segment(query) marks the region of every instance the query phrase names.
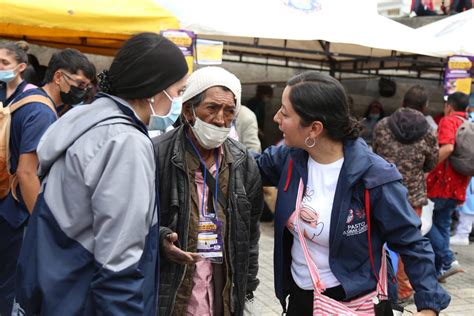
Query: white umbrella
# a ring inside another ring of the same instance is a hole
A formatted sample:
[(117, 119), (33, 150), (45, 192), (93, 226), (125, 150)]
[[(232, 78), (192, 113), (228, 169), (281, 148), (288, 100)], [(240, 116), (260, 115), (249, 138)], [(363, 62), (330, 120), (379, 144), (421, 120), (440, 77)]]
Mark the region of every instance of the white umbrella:
[(415, 30), (419, 38), (431, 39), (431, 44), (425, 48), (424, 53), (429, 55), (443, 57), (454, 55), (463, 55), (474, 56), (474, 39), (473, 35), (474, 29), (474, 8), (457, 14), (419, 28)]
[[(384, 54), (389, 54), (393, 51), (416, 53), (423, 51), (426, 44), (423, 40), (414, 36), (414, 29), (377, 14), (377, 3), (372, 0), (356, 1), (348, 0), (218, 0), (157, 0), (161, 6), (169, 9), (180, 21), (181, 28), (193, 31), (199, 35), (218, 39), (222, 35), (226, 41), (228, 36), (246, 38), (274, 39), (300, 41), (308, 41), (321, 40), (333, 43), (353, 44), (378, 49), (389, 50)], [(302, 43), (303, 49), (309, 45)]]

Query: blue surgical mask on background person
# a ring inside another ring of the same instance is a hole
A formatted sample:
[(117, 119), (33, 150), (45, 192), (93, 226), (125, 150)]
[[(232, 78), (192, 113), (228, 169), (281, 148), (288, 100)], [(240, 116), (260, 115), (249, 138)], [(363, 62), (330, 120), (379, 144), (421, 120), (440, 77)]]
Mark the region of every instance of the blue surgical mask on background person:
[(13, 80), (16, 76), (15, 71), (14, 71), (16, 67), (15, 68), (6, 70), (0, 70), (0, 81), (6, 82), (7, 83)]
[(373, 120), (378, 120), (380, 118), (380, 114), (372, 113), (370, 115), (369, 113), (369, 118)]
[(182, 96), (171, 98), (166, 91), (163, 91), (166, 96), (168, 97), (171, 102), (170, 112), (164, 116), (156, 115), (153, 106), (152, 101), (149, 103), (152, 113), (150, 117), (148, 128), (150, 130), (160, 130), (164, 131), (170, 126), (174, 124), (179, 117), (181, 113), (182, 107)]

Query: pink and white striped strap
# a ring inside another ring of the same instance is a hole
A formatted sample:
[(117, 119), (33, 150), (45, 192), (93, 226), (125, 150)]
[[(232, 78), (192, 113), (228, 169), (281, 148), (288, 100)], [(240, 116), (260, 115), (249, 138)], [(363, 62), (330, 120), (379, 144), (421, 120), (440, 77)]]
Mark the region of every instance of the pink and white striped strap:
[(298, 229), (297, 230), (299, 238), (305, 257), (310, 274), (312, 279), (315, 292), (320, 293), (324, 291), (325, 287), (320, 280), (319, 271), (316, 265), (309, 252), (305, 238), (301, 228), (300, 221), (301, 223), (300, 217), (301, 205), (304, 188), (303, 182), (300, 178), (298, 193), (295, 208), (296, 213), (297, 211), (296, 217), (296, 221)]

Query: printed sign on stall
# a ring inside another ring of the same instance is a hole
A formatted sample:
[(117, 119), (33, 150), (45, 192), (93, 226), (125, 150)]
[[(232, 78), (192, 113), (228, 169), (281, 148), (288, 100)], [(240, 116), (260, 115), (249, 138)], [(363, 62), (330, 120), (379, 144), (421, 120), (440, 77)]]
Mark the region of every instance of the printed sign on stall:
[(448, 60), (445, 73), (445, 98), (451, 94), (457, 92), (462, 92), (468, 95), (471, 93), (471, 89), (472, 77), (474, 74), (474, 56), (451, 56)]
[(196, 38), (195, 32), (184, 30), (166, 30), (161, 32), (162, 35), (170, 40), (174, 43), (180, 48), (184, 55), (189, 69), (189, 73), (192, 73), (193, 69), (194, 55), (194, 45)]
[(197, 63), (201, 65), (217, 65), (222, 64), (223, 48), (223, 42), (221, 41), (206, 40), (202, 39), (196, 39), (196, 55)]

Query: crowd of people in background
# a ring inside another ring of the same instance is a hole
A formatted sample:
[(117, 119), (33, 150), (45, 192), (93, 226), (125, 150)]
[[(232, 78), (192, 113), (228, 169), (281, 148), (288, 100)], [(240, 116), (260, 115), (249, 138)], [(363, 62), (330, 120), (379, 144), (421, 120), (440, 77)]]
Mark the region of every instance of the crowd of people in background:
[[(419, 315), (435, 315), (448, 306), (451, 298), (439, 283), (464, 270), (450, 249), (450, 245), (468, 245), (474, 217), (473, 175), (463, 173), (451, 162), (457, 151), (457, 130), (474, 118), (474, 101), (459, 91), (448, 96), (438, 125), (426, 117), (430, 94), (419, 84), (406, 90), (400, 108), (387, 117), (380, 101), (371, 101), (361, 121), (352, 116), (353, 99), (347, 95), (341, 83), (329, 75), (313, 71), (299, 73), (286, 82), (274, 120), (283, 136), (281, 143), (270, 146), (264, 139), (265, 114), (274, 96), (272, 86), (258, 85), (255, 97), (243, 103), (241, 82), (235, 75), (221, 67), (205, 67), (188, 74), (188, 66), (177, 45), (155, 33), (140, 33), (125, 41), (108, 70), (97, 74), (95, 66), (78, 50), (66, 48), (54, 54), (45, 68), (29, 53), (26, 42), (0, 44), (0, 98), (3, 122), (8, 122), (0, 157), (0, 315), (252, 315), (255, 291), (258, 286), (258, 247), (265, 186), (274, 187), (278, 194), (275, 209), (274, 269), (275, 293), (287, 315), (374, 313), (374, 296), (380, 298), (375, 309), (415, 301)], [(434, 201), (433, 226), (425, 238), (420, 231), (422, 208)], [(385, 252), (384, 244), (400, 255), (396, 277)], [(452, 216), (457, 209), (460, 221), (451, 239)]]
[[(436, 136), (425, 118), (424, 113), (428, 106), (429, 96), (422, 86), (412, 86), (405, 94), (400, 108), (391, 115), (381, 120), (373, 130), (373, 138), (372, 147), (375, 153), (379, 155), (389, 162), (396, 165), (403, 178), (403, 182), (408, 191), (408, 201), (418, 217), (421, 216), (422, 208), (427, 202), (425, 173), (431, 171), (437, 165), (439, 148)], [(404, 270), (403, 260), (399, 258), (397, 271), (398, 291), (399, 301), (406, 301), (413, 297), (413, 289)]]
[[(473, 223), (472, 189), (469, 185), (473, 172), (459, 170), (453, 165), (452, 161), (456, 148), (461, 148), (463, 144), (459, 144), (458, 131), (463, 123), (473, 119), (471, 113), (474, 109), (474, 96), (469, 96), (461, 92), (456, 92), (448, 96), (445, 103), (443, 115), (435, 120), (426, 114), (429, 102), (429, 96), (422, 86), (413, 86), (405, 94), (401, 108), (388, 117), (375, 124), (372, 133), (372, 142), (368, 141), (375, 152), (388, 161), (395, 164), (403, 177), (403, 182), (409, 193), (408, 198), (412, 207), (418, 216), (421, 216), (422, 208), (428, 204), (428, 197), (434, 204), (432, 221), (433, 225), (426, 236), (430, 241), (435, 254), (435, 263), (439, 282), (445, 282), (447, 278), (464, 270), (450, 249), (449, 245), (468, 245)], [(399, 300), (403, 301), (412, 300), (413, 292), (409, 279), (404, 272), (403, 260), (399, 260), (397, 276)], [(459, 220), (456, 226), (452, 224), (452, 218)], [(450, 237), (452, 231), (454, 235)]]
[(437, 2), (441, 2), (439, 8), (435, 8), (433, 0), (412, 0), (411, 12), (417, 16), (434, 16), (442, 14), (445, 15), (449, 15), (463, 12), (463, 11), (471, 9), (473, 5), (473, 0), (448, 0), (450, 1), (443, 0)]

